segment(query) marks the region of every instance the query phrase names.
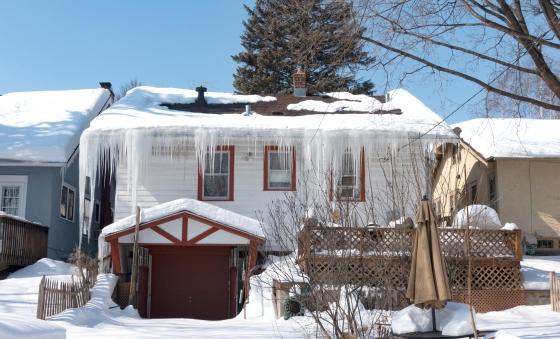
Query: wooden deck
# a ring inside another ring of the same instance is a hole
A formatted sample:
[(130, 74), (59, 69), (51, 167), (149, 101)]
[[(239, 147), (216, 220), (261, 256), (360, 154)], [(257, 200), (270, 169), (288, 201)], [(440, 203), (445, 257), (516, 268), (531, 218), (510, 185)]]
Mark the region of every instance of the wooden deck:
[[(391, 290), (405, 291), (407, 285), (415, 230), (410, 229), (367, 227), (331, 227), (306, 225), (300, 232), (298, 242), (298, 262), (302, 270), (309, 275), (311, 282), (335, 285), (345, 284), (360, 285)], [(524, 293), (521, 280), (520, 263), (522, 256), (521, 231), (489, 230), (469, 229), (470, 248), (466, 247), (466, 233), (464, 229), (456, 229), (440, 228), (439, 233), (441, 247), (447, 264), (450, 285), (455, 300), (467, 301), (468, 263), (470, 257), (471, 267), (472, 304), (480, 311), (498, 310), (524, 304)], [(498, 295), (504, 297), (494, 301)]]
[(24, 266), (29, 265), (46, 256), (47, 254), (48, 228), (38, 224), (24, 221), (18, 218), (7, 215), (0, 215), (0, 269), (10, 266)]

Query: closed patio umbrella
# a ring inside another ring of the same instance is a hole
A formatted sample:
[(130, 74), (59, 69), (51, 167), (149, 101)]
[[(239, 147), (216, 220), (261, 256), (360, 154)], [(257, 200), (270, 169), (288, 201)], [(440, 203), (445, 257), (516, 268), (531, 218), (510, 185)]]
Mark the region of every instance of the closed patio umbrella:
[[(421, 202), (416, 215), (417, 228), (416, 230), (412, 255), (411, 267), (406, 296), (418, 307), (435, 309), (444, 307), (446, 303), (451, 297), (446, 268), (441, 251), (438, 233), (434, 214), (429, 200), (424, 198)], [(433, 317), (434, 325), (435, 331), (435, 317)]]

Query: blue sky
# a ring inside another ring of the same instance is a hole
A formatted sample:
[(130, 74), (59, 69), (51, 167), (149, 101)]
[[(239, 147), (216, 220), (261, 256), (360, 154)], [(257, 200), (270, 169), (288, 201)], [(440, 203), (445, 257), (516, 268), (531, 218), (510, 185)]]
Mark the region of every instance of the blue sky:
[[(0, 1), (0, 28), (2, 43), (0, 58), (0, 93), (20, 91), (89, 88), (97, 86), (99, 81), (111, 81), (116, 89), (131, 79), (136, 78), (146, 85), (192, 88), (202, 83), (212, 91), (232, 91), (232, 75), (236, 66), (229, 56), (241, 50), (240, 39), (243, 29), (242, 22), (247, 16), (242, 3), (252, 4), (253, 0), (163, 1), (56, 0), (42, 1), (19, 0), (15, 1)], [(435, 84), (431, 79), (416, 76), (401, 85), (409, 90), (443, 117), (477, 91), (476, 87), (458, 80)], [(381, 92), (385, 89), (384, 75), (379, 72), (363, 72), (362, 77), (372, 79)], [(470, 118), (468, 110), (463, 109), (448, 121), (455, 122)]]

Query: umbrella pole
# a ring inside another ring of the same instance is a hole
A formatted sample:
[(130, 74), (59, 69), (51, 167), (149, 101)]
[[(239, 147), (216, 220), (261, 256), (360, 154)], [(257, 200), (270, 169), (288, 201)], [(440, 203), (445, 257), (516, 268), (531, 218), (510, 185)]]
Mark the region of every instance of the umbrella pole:
[(436, 332), (436, 317), (435, 308), (432, 307), (431, 310), (432, 314), (432, 318), (433, 332)]

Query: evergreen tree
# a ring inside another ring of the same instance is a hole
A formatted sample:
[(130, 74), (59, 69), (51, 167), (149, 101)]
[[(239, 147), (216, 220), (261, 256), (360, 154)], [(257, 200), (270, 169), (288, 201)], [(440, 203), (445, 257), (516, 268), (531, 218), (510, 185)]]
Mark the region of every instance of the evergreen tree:
[(351, 5), (345, 1), (337, 0), (257, 0), (254, 9), (244, 6), (250, 16), (244, 23), (245, 31), (241, 38), (244, 51), (232, 57), (239, 65), (234, 76), (234, 86), (237, 92), (265, 94), (292, 93), (292, 75), (299, 66), (306, 72), (307, 92), (312, 93), (335, 91), (351, 91), (355, 93), (371, 94), (374, 84), (369, 80), (361, 82), (355, 79), (357, 68), (370, 65), (374, 60), (364, 50), (360, 37), (364, 30), (355, 20)]

